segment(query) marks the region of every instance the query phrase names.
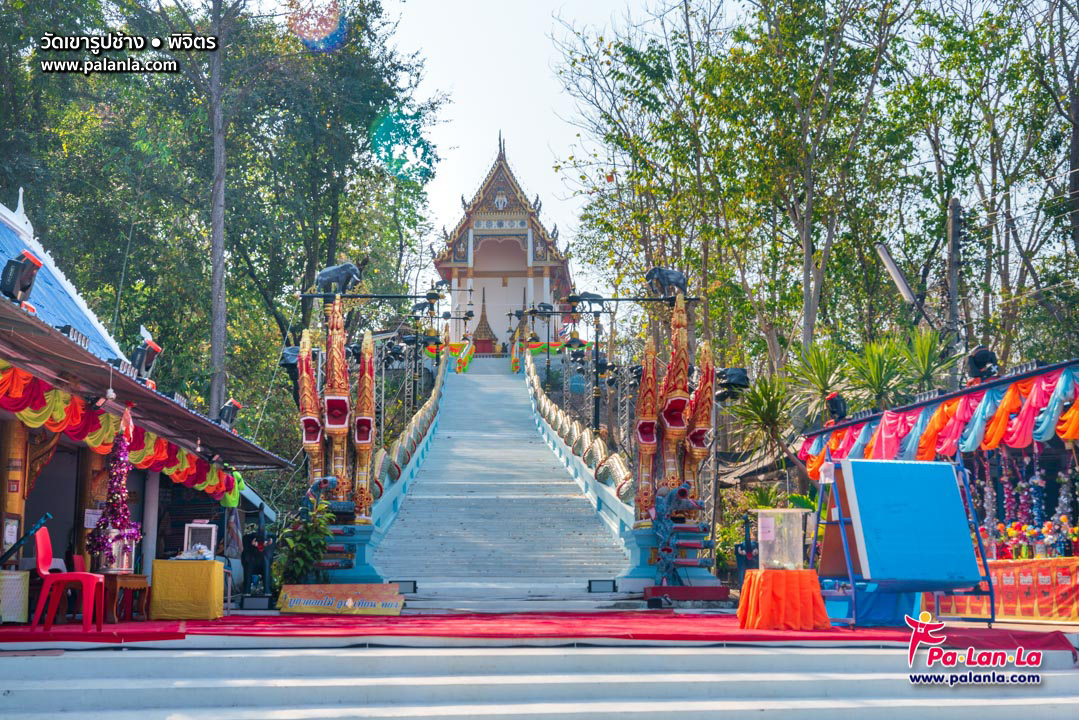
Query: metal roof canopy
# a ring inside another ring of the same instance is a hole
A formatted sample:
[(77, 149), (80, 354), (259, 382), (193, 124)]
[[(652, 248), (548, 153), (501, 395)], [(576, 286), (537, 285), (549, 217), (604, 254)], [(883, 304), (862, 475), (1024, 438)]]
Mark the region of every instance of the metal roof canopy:
[(180, 405), (172, 399), (139, 383), (72, 341), (58, 330), (4, 298), (0, 298), (0, 354), (13, 364), (67, 392), (85, 397), (103, 397), (111, 386), (117, 397), (102, 408), (116, 415), (122, 414), (128, 402), (132, 403), (132, 417), (136, 424), (194, 453), (201, 443), (201, 454), (216, 453), (226, 462), (238, 469), (290, 468), (291, 463), (222, 427), (203, 415)]

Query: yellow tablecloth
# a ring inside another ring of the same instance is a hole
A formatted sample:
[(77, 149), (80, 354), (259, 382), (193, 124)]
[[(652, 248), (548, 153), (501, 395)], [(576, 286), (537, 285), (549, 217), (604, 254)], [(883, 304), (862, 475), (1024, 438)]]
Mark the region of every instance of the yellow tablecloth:
[(152, 620), (173, 619), (215, 619), (223, 616), (224, 573), (222, 562), (203, 560), (154, 560), (151, 587), (151, 602), (150, 615)]

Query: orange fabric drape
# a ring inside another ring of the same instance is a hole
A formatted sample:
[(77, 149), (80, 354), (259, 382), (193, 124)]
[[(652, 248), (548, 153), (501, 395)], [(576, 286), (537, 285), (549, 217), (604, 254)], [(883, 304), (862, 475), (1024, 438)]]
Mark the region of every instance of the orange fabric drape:
[(737, 613), (741, 629), (807, 630), (828, 630), (831, 626), (826, 611), (816, 570), (811, 569), (793, 570), (763, 569), (746, 571)]
[(872, 458), (876, 442), (879, 436), (879, 426), (864, 448), (863, 455), (864, 458)]
[(939, 435), (954, 415), (959, 407), (960, 399), (958, 398), (943, 403), (939, 406), (927, 424), (919, 440), (916, 459), (920, 461), (932, 461), (936, 456), (937, 440)]
[(988, 420), (983, 440), (980, 447), (986, 451), (998, 448), (1007, 430), (1012, 415), (1020, 410), (1024, 399), (1030, 392), (1037, 377), (1031, 377), (1011, 383), (992, 417)]
[(807, 462), (807, 473), (811, 479), (818, 480), (819, 478), (820, 469), (826, 457), (826, 450), (822, 450), (818, 455), (810, 456)]
[(1060, 438), (1066, 441), (1079, 439), (1079, 392), (1070, 409), (1062, 415), (1058, 423), (1056, 432)]

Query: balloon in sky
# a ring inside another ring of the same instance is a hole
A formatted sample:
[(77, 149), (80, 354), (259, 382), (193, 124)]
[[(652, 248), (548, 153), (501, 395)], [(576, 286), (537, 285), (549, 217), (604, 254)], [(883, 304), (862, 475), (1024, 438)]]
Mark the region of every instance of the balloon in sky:
[(342, 13), (336, 0), (288, 0), (290, 29), (307, 49), (318, 52), (329, 52), (341, 47), (347, 38), (348, 25), (346, 16)]

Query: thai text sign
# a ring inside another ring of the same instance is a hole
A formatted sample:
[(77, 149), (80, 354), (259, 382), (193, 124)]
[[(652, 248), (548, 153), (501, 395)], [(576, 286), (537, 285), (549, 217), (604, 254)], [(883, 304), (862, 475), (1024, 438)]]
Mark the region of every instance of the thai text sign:
[[(1023, 560), (998, 560), (988, 562), (994, 586), (996, 605), (996, 617), (998, 621), (1007, 620), (1049, 621), (1071, 623), (1079, 621), (1079, 557), (1059, 557)], [(940, 607), (942, 614), (976, 617), (984, 617), (988, 612), (988, 597), (942, 597)]]
[(384, 584), (289, 585), (284, 586), (278, 600), (278, 609), (284, 613), (370, 615), (399, 615), (404, 605), (404, 597), (398, 593), (398, 585), (394, 583)]

